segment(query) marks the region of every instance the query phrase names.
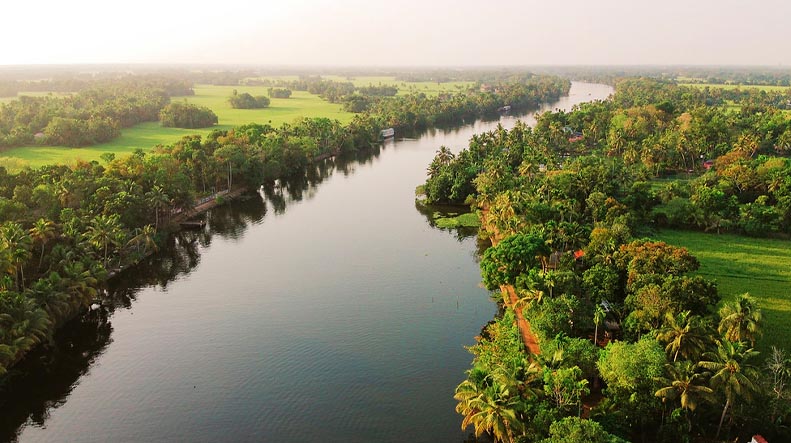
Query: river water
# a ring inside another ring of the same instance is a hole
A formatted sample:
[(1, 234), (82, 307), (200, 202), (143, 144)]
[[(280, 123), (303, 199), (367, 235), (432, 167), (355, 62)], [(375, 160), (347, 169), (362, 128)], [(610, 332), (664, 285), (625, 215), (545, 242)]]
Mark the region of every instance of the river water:
[[(511, 128), (518, 117), (504, 116), (498, 121), (482, 121), (449, 130), (432, 129), (414, 140), (397, 140), (355, 159), (331, 159), (313, 168), (304, 180), (259, 193), (207, 213), (209, 225), (204, 232), (180, 232), (165, 251), (111, 282), (108, 306), (70, 324), (58, 333), (54, 352), (35, 354), (16, 370), (21, 373), (0, 400), (0, 440), (28, 442), (187, 441), (367, 442), (378, 441), (440, 442), (465, 441), (452, 395), (472, 357), (465, 349), (495, 313), (496, 307), (480, 284), (476, 238), (432, 228), (429, 219), (415, 208), (414, 188), (425, 180), (426, 168), (441, 144), (458, 153), (473, 134), (494, 129), (498, 123)], [(607, 97), (613, 90), (605, 85), (574, 83), (570, 95), (544, 109), (570, 109), (575, 103)], [(518, 118), (531, 124), (530, 114)]]

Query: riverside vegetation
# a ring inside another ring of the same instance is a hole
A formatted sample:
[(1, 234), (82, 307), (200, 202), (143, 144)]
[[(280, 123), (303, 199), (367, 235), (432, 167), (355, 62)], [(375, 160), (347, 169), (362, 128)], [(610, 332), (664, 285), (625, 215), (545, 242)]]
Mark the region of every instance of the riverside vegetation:
[(570, 82), (556, 77), (527, 76), (517, 82), (500, 84), (500, 92), (468, 91), (432, 97), (414, 94), (379, 101), (375, 108), (356, 114), (348, 125), (325, 118), (307, 118), (277, 127), (264, 124), (250, 124), (227, 130), (214, 130), (206, 137), (188, 136), (172, 144), (155, 146), (150, 154), (139, 149), (130, 156), (117, 158), (111, 153), (103, 156), (103, 161), (81, 162), (74, 166), (53, 165), (11, 173), (0, 167), (0, 349), (0, 373), (4, 373), (36, 346), (49, 342), (56, 328), (101, 300), (100, 291), (110, 273), (132, 265), (161, 244), (173, 215), (192, 207), (196, 199), (222, 189), (253, 188), (303, 174), (306, 165), (321, 158), (368, 148), (378, 143), (380, 128), (395, 127), (402, 131), (416, 131), (438, 123), (449, 123), (488, 114), (507, 104), (530, 106), (554, 100), (568, 92)]
[[(788, 157), (791, 121), (774, 106), (779, 93), (745, 93), (742, 111), (732, 112), (721, 102), (721, 90), (692, 88), (650, 79), (620, 80), (611, 99), (579, 105), (574, 111), (540, 114), (534, 129), (522, 125), (473, 136), (467, 149), (455, 154), (442, 146), (430, 166), (424, 190), (428, 204), (470, 204), (482, 219), (480, 235), (496, 244), (485, 251), (479, 264), (485, 286), (503, 291), (503, 313), (484, 329), (478, 343), (469, 350), (475, 356), (467, 378), (454, 392), (463, 427), (505, 442), (746, 441), (759, 432), (773, 442), (790, 439), (791, 397), (787, 385), (791, 371), (786, 323), (791, 314), (785, 301), (766, 306), (767, 285), (775, 285), (771, 297), (787, 299), (788, 280), (765, 278), (761, 285), (720, 285), (709, 276), (728, 275), (729, 270), (710, 253), (706, 239), (724, 232), (740, 235), (739, 244), (763, 244), (765, 236), (786, 238), (791, 231), (791, 162)], [(530, 322), (528, 334), (538, 341), (540, 353), (527, 353), (516, 324), (515, 307)], [(704, 265), (685, 248), (650, 238), (687, 242), (694, 237)], [(749, 255), (756, 268), (739, 270), (755, 276), (772, 267), (760, 265), (763, 255)], [(790, 249), (787, 240), (772, 240), (783, 256)], [(659, 229), (688, 229), (680, 236)], [(516, 292), (516, 303), (505, 293)]]

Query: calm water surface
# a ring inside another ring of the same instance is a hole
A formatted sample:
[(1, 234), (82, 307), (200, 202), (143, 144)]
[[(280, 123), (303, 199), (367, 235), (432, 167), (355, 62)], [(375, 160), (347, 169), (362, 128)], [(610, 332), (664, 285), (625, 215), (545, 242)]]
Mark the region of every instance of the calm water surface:
[[(449, 442), (465, 440), (452, 396), (472, 358), (465, 349), (497, 310), (479, 284), (476, 239), (433, 228), (415, 207), (413, 189), (424, 181), (426, 167), (441, 144), (456, 152), (465, 147), (472, 134), (493, 129), (499, 123), (511, 128), (517, 117), (506, 116), (495, 122), (478, 122), (455, 129), (430, 131), (417, 139), (390, 142), (377, 151), (353, 160), (331, 160), (313, 169), (306, 180), (285, 185), (282, 190), (259, 193), (207, 214), (210, 227), (204, 232), (181, 232), (163, 253), (113, 282), (107, 309), (71, 323), (58, 335), (56, 352), (29, 358), (11, 390), (0, 401), (0, 439), (26, 442), (187, 441), (368, 442), (372, 441)], [(574, 83), (570, 95), (549, 108), (569, 109), (574, 103), (607, 97), (612, 91), (608, 86)]]

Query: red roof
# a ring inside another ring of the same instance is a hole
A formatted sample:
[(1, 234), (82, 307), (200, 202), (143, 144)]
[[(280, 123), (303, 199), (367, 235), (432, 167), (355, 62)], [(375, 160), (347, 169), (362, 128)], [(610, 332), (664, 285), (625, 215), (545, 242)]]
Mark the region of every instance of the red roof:
[(768, 443), (768, 442), (765, 438), (760, 435), (754, 435), (752, 440), (756, 443)]

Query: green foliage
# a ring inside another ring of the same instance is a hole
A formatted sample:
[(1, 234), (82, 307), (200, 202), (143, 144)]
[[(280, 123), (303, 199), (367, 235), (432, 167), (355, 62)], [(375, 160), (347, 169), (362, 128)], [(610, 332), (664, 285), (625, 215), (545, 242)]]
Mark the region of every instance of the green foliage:
[(549, 298), (545, 298), (541, 303), (533, 304), (530, 308), (527, 314), (529, 316), (533, 332), (542, 340), (557, 336), (559, 334), (572, 335), (576, 326), (579, 326), (579, 322), (575, 322), (580, 311), (580, 302), (578, 298), (569, 294), (565, 294), (558, 297)]
[(627, 441), (611, 434), (605, 431), (597, 422), (576, 417), (566, 417), (550, 425), (550, 437), (540, 441), (543, 443), (626, 443)]
[(609, 343), (601, 355), (598, 364), (600, 375), (607, 385), (605, 392), (632, 428), (638, 429), (642, 426), (652, 422), (656, 418), (651, 412), (658, 410), (660, 405), (658, 400), (654, 395), (658, 388), (658, 379), (663, 375), (666, 359), (664, 351), (658, 342), (652, 337), (645, 336), (635, 343), (629, 343), (621, 341)]
[(507, 372), (514, 373), (524, 365), (523, 345), (516, 323), (513, 310), (506, 310), (502, 317), (487, 325), (483, 335), (477, 344), (468, 349), (475, 356), (473, 362), (476, 367), (488, 373), (499, 367), (504, 368)]
[(549, 254), (549, 250), (546, 245), (543, 238), (534, 234), (524, 234), (520, 233), (506, 238), (497, 245), (486, 250), (480, 264), (484, 285), (491, 290), (505, 284), (515, 284), (517, 276), (527, 273), (530, 269), (541, 268), (542, 258)]

